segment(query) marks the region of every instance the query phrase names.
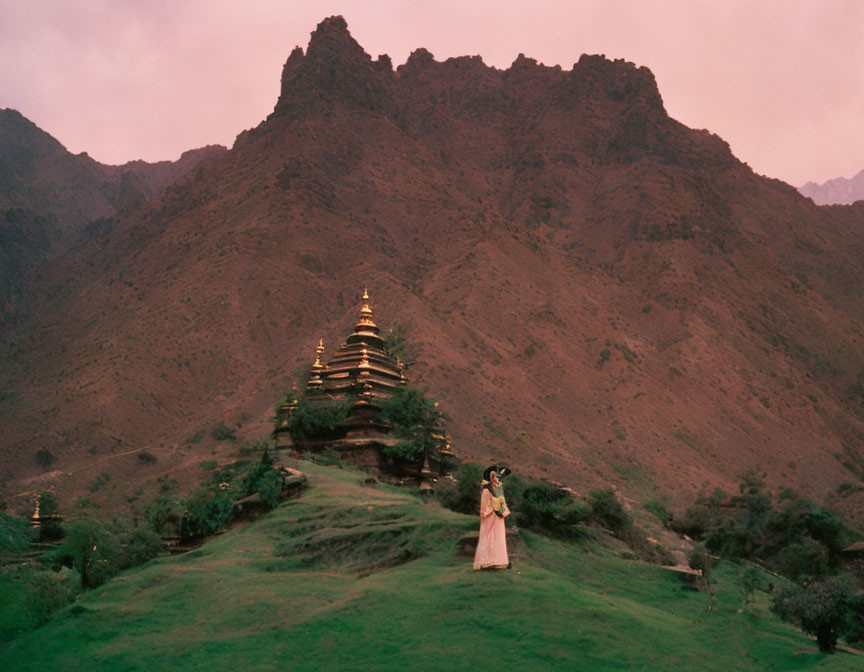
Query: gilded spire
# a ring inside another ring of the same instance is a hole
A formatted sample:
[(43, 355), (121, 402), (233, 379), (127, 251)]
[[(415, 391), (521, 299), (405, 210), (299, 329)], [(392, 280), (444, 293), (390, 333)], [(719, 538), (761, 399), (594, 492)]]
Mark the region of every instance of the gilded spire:
[(316, 348), (316, 357), (311, 369), (310, 376), (307, 385), (307, 390), (314, 390), (322, 387), (323, 383), (320, 374), (324, 367), (321, 363), (320, 359), (324, 351), (323, 338), (321, 338), (317, 347)]
[(319, 339), (319, 344), (316, 348), (316, 357), (315, 361), (312, 366), (313, 370), (319, 370), (323, 368), (323, 366), (320, 361), (325, 349), (323, 343), (323, 338)]
[(369, 304), (369, 300), (368, 287), (365, 287), (362, 298), (363, 303), (360, 311), (361, 315), (358, 323), (355, 328), (355, 331), (367, 330), (374, 327), (377, 331), (377, 326), (373, 320), (372, 315), (372, 310)]

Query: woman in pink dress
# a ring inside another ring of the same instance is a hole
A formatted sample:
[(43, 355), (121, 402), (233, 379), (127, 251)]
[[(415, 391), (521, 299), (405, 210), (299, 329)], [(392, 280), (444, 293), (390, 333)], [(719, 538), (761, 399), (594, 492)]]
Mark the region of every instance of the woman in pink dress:
[(474, 569), (507, 569), (509, 565), (506, 543), (505, 526), (504, 519), (510, 515), (510, 511), (507, 506), (502, 487), (499, 480), (497, 467), (488, 467), (484, 474), (481, 491), (480, 514), (481, 520), (479, 538), (474, 560)]

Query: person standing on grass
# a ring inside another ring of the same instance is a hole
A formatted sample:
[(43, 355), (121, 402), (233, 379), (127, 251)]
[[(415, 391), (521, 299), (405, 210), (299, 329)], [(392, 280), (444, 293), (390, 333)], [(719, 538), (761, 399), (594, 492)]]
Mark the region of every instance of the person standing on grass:
[(473, 565), (475, 570), (484, 569), (507, 569), (510, 565), (507, 552), (505, 525), (504, 520), (510, 513), (499, 478), (499, 472), (497, 467), (493, 465), (484, 472), (481, 488), (480, 516), (481, 520), (479, 537)]

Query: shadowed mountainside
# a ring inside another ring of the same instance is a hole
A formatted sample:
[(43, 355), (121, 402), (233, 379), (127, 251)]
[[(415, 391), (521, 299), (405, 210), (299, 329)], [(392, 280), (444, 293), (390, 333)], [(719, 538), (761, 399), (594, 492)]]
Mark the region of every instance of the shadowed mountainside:
[(12, 317), (21, 304), (20, 293), (24, 274), (53, 257), (68, 251), (79, 239), (99, 237), (112, 228), (115, 216), (125, 216), (160, 195), (168, 185), (183, 177), (203, 159), (224, 152), (225, 148), (214, 146), (185, 152), (177, 162), (164, 161), (152, 164), (137, 160), (120, 166), (102, 165), (85, 154), (71, 155), (59, 142), (13, 109), (0, 109), (0, 246), (0, 321)]
[[(228, 449), (204, 434), (219, 421), (240, 427), (241, 438), (267, 434), (273, 404), (311, 362), (320, 335), (331, 353), (356, 322), (360, 291), (368, 283), (378, 325), (403, 328), (421, 352), (408, 374), (443, 402), (455, 451), (464, 457), (506, 460), (519, 469), (585, 489), (610, 480), (643, 502), (659, 488), (682, 502), (703, 487), (733, 488), (748, 467), (820, 499), (837, 497), (836, 505), (854, 516), (864, 502), (864, 352), (863, 348), (864, 206), (819, 208), (786, 183), (756, 175), (716, 136), (669, 119), (650, 70), (600, 56), (584, 56), (568, 71), (521, 56), (505, 71), (489, 68), (476, 56), (437, 61), (421, 48), (395, 71), (388, 57), (371, 58), (352, 38), (343, 19), (336, 16), (320, 23), (305, 51), (294, 49), (284, 66), (281, 94), (272, 114), (147, 207), (116, 216), (112, 228), (27, 276), (31, 318), (4, 335), (1, 374), (2, 472), (12, 496), (50, 487), (71, 500), (103, 470), (116, 478), (93, 499), (121, 501), (124, 492)], [(32, 457), (42, 447), (59, 458), (46, 474)], [(144, 448), (160, 458), (157, 465), (144, 466), (133, 453)]]

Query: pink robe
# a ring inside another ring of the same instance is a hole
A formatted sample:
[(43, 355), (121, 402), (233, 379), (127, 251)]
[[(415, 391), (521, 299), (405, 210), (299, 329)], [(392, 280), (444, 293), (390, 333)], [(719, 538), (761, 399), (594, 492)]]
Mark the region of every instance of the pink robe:
[(495, 568), (506, 568), (509, 562), (507, 551), (504, 518), (495, 514), (493, 507), (494, 500), (488, 489), (484, 487), (481, 496), (480, 515), (481, 519), (478, 543), (474, 560), (474, 569)]

